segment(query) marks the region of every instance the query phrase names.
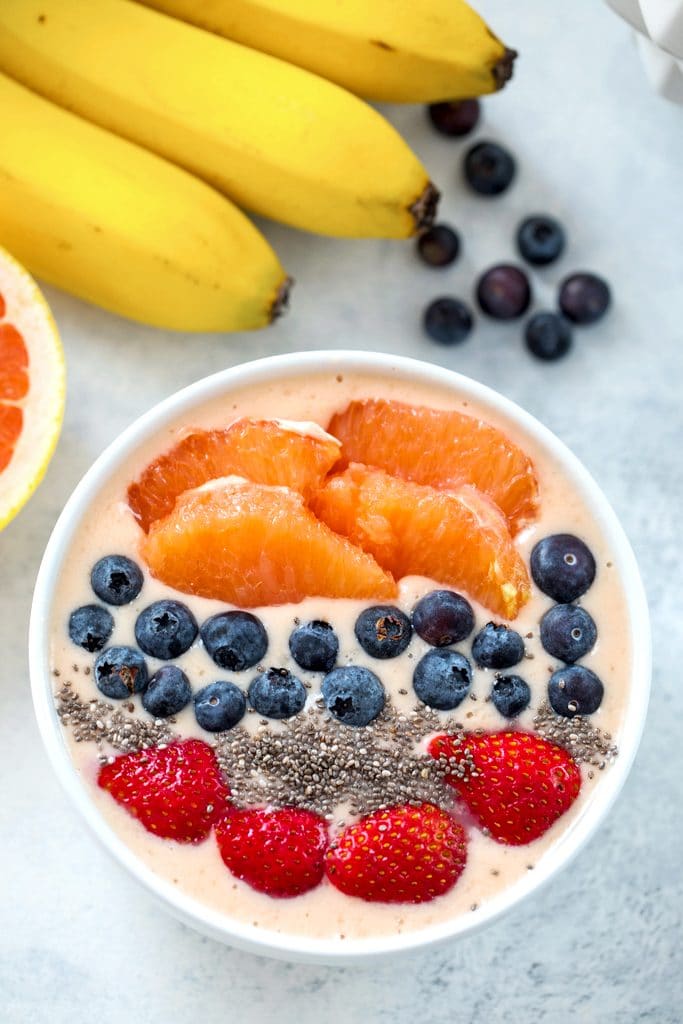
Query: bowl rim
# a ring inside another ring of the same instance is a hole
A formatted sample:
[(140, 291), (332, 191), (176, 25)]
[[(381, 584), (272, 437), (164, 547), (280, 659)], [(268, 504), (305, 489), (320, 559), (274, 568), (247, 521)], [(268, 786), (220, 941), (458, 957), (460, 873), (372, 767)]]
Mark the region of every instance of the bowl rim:
[[(159, 902), (182, 922), (220, 941), (257, 954), (312, 963), (345, 964), (417, 950), (472, 933), (495, 920), (545, 884), (574, 857), (598, 829), (622, 789), (638, 749), (648, 707), (651, 672), (651, 640), (647, 600), (633, 550), (609, 502), (578, 458), (545, 426), (511, 400), (479, 382), (435, 364), (379, 352), (346, 350), (314, 350), (271, 356), (226, 368), (175, 392), (133, 422), (100, 455), (79, 482), (58, 518), (44, 553), (35, 586), (29, 628), (29, 665), (33, 702), (38, 725), (51, 765), (70, 799), (106, 851)], [(517, 425), (547, 451), (582, 492), (610, 539), (624, 585), (632, 649), (631, 694), (620, 736), (620, 754), (578, 818), (547, 851), (536, 868), (472, 912), (420, 930), (361, 939), (321, 939), (258, 928), (233, 919), (188, 896), (157, 875), (136, 856), (101, 815), (71, 759), (54, 705), (53, 679), (49, 669), (49, 627), (52, 598), (62, 562), (82, 518), (93, 498), (113, 473), (141, 443), (186, 412), (229, 391), (279, 379), (329, 372), (354, 372), (385, 375), (450, 388), (482, 409)]]

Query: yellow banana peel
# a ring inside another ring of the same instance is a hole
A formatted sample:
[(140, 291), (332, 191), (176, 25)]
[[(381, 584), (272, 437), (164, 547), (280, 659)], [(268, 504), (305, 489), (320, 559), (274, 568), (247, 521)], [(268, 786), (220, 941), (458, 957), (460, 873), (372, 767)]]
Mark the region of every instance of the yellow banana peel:
[(249, 220), (224, 197), (174, 165), (57, 107), (0, 73), (0, 108), (3, 112), (0, 145), (0, 240), (30, 271), (47, 281), (111, 311), (156, 326), (193, 331), (239, 331), (269, 324), (284, 300), (287, 278), (271, 248)]
[(371, 107), (347, 91), (300, 68), (170, 18), (129, 0), (14, 0), (0, 5), (0, 69), (54, 102), (190, 170), (249, 210), (300, 228), (324, 234), (357, 237), (408, 237), (431, 219), (438, 195), (417, 157), (390, 124)]
[(469, 98), (497, 91), (510, 78), (515, 52), (505, 47), (481, 18), (464, 0), (277, 0), (139, 0), (146, 5), (309, 70), (369, 99), (396, 102), (429, 102)]

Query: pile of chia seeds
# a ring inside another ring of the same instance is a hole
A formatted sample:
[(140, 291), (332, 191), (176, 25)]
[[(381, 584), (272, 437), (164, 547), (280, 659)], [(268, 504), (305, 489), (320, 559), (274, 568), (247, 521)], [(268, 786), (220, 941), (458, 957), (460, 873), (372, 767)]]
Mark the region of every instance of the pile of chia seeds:
[(569, 718), (560, 716), (554, 712), (548, 703), (543, 703), (533, 720), (533, 727), (536, 733), (548, 741), (562, 747), (568, 751), (577, 763), (593, 766), (602, 770), (617, 757), (618, 749), (612, 742), (612, 736), (592, 724), (588, 717), (576, 716)]
[[(262, 719), (254, 731), (241, 726), (215, 736), (216, 755), (237, 806), (297, 806), (332, 818), (340, 810), (354, 818), (394, 804), (429, 802), (448, 810), (454, 808), (454, 790), (443, 782), (447, 775), (467, 776), (475, 767), (464, 758), (457, 766), (444, 755), (436, 761), (419, 745), (424, 738), (439, 732), (448, 732), (455, 739), (463, 734), (463, 724), (454, 718), (441, 716), (420, 704), (407, 713), (397, 711), (389, 701), (376, 720), (362, 729), (347, 727), (331, 716), (319, 701), (281, 727)], [(142, 719), (135, 716), (135, 703), (127, 701), (117, 706), (100, 699), (83, 700), (66, 680), (56, 693), (57, 713), (64, 727), (69, 727), (76, 742), (92, 742), (126, 754), (181, 739), (172, 726), (176, 719)], [(578, 763), (603, 770), (618, 754), (610, 736), (582, 717), (560, 718), (547, 703), (541, 706), (532, 725), (538, 735), (565, 748)], [(110, 760), (110, 752), (101, 751), (100, 762)]]
[(275, 729), (262, 721), (254, 732), (238, 727), (217, 737), (216, 751), (219, 763), (229, 783), (234, 801), (238, 806), (268, 805), (301, 807), (329, 817), (342, 805), (352, 817), (394, 804), (429, 802), (448, 809), (453, 807), (454, 793), (442, 780), (455, 769), (445, 761), (437, 761), (418, 748), (419, 740), (439, 731), (462, 731), (449, 719), (445, 720), (424, 707), (417, 707), (407, 714), (397, 713), (389, 703), (374, 722), (361, 729), (346, 727), (330, 716), (324, 708), (314, 706), (288, 722), (286, 729)]
[[(169, 726), (175, 719), (141, 719), (134, 717), (135, 705), (131, 702), (125, 702), (115, 707), (110, 703), (97, 699), (84, 700), (75, 692), (71, 683), (67, 681), (62, 684), (56, 695), (56, 710), (62, 725), (71, 729), (75, 742), (93, 741), (99, 745), (106, 743), (112, 748), (127, 753), (170, 742), (180, 738)], [(103, 754), (100, 760), (108, 760)]]

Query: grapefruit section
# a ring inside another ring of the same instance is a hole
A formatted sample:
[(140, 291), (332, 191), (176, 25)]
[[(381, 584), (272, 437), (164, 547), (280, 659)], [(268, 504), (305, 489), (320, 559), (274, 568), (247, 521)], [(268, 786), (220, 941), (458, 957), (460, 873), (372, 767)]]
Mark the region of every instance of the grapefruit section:
[(463, 590), (496, 615), (513, 619), (530, 596), (530, 583), (525, 565), (514, 545), (504, 517), (492, 501), (467, 484), (452, 492), (416, 484), (358, 464), (352, 464), (341, 474), (331, 478), (313, 498), (312, 506), (317, 516), (329, 526), (374, 556), (378, 563), (397, 578), (407, 575), (422, 575)]
[(129, 505), (146, 533), (154, 521), (168, 514), (173, 508), (178, 495), (214, 479), (235, 475), (262, 484), (289, 487), (304, 494), (316, 487), (339, 457), (340, 443), (315, 425), (243, 418), (224, 429), (192, 431), (171, 449), (149, 464), (137, 481), (130, 485), (128, 492)]
[(65, 374), (63, 354), (57, 330), (46, 303), (32, 277), (0, 247), (0, 530), (15, 515), (32, 494), (43, 476), (59, 435), (64, 408)]
[(152, 574), (167, 585), (183, 592), (232, 603), (243, 608), (302, 601), (307, 596), (351, 598), (393, 598), (397, 589), (394, 579), (368, 554), (318, 521), (305, 505), (302, 495), (288, 489), (261, 485), (233, 478), (214, 482), (180, 495), (171, 514), (153, 523), (142, 542), (141, 552)]
[(501, 431), (492, 425), (458, 412), (440, 410), (385, 400), (358, 400), (350, 403), (344, 411), (333, 416), (327, 429), (342, 442), (342, 456), (346, 464), (353, 462), (365, 463), (414, 482), (439, 488), (450, 488), (469, 483), (491, 498), (504, 513), (513, 533), (536, 516), (538, 504), (538, 484), (530, 458)]

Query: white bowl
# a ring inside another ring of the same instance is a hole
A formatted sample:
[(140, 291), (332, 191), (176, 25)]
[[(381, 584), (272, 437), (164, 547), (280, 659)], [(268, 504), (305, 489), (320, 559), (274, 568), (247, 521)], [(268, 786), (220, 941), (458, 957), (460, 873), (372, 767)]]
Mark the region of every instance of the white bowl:
[[(56, 773), (69, 796), (105, 849), (166, 909), (187, 924), (220, 941), (258, 954), (298, 961), (343, 964), (416, 949), (469, 933), (490, 923), (532, 893), (563, 868), (598, 828), (621, 790), (637, 750), (647, 710), (650, 679), (650, 635), (646, 599), (633, 552), (617, 518), (595, 482), (571, 452), (539, 422), (510, 401), (477, 382), (433, 365), (382, 354), (326, 351), (272, 357), (232, 368), (200, 381), (165, 400), (129, 427), (98, 459), (78, 485), (59, 518), (45, 552), (35, 588), (29, 635), (30, 672), (34, 705), (42, 737)], [(49, 661), (49, 630), (51, 605), (62, 562), (90, 504), (112, 473), (150, 436), (202, 403), (243, 387), (328, 370), (335, 373), (357, 371), (451, 387), (461, 396), (466, 396), (486, 414), (487, 410), (518, 425), (552, 456), (570, 482), (581, 493), (610, 540), (626, 591), (629, 631), (633, 656), (629, 700), (619, 741), (620, 753), (571, 827), (564, 832), (534, 870), (473, 913), (418, 931), (369, 939), (323, 940), (271, 932), (232, 920), (193, 899), (153, 873), (131, 851), (99, 814), (73, 765), (55, 709)]]

